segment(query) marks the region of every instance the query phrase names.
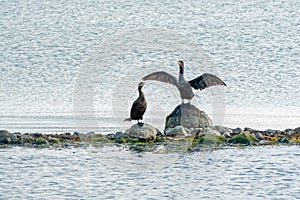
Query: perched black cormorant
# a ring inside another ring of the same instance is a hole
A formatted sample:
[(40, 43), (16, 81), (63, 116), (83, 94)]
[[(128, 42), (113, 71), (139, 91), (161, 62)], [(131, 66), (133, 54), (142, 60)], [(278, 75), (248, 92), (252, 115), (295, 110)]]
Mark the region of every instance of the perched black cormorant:
[(147, 107), (147, 103), (143, 91), (142, 93), (142, 88), (144, 85), (143, 81), (138, 84), (138, 87), (139, 97), (133, 102), (130, 113), (130, 118), (125, 119), (124, 121), (125, 121), (137, 120), (140, 125), (139, 120), (142, 120)]
[(147, 80), (154, 80), (163, 82), (171, 84), (176, 86), (179, 90), (182, 101), (182, 104), (184, 101), (182, 100), (186, 99), (190, 101), (195, 95), (194, 94), (192, 88), (202, 90), (208, 87), (218, 85), (222, 85), (226, 86), (226, 85), (221, 79), (214, 75), (213, 74), (205, 73), (198, 77), (192, 80), (188, 81), (185, 80), (184, 75), (184, 65), (183, 61), (178, 61), (179, 69), (179, 76), (178, 80), (172, 75), (166, 72), (162, 71), (152, 73), (142, 78), (142, 80), (146, 81)]

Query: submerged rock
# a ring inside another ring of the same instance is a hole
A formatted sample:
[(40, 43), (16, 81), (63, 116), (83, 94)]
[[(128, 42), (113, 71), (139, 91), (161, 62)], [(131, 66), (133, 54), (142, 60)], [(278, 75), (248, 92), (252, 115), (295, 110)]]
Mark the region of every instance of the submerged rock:
[(200, 110), (193, 105), (189, 104), (180, 104), (173, 110), (171, 114), (167, 116), (166, 120), (165, 129), (169, 128), (173, 128), (177, 126), (182, 126), (186, 128), (196, 128), (209, 126), (213, 125), (211, 120), (205, 112)]
[(5, 144), (16, 143), (17, 141), (17, 137), (13, 134), (5, 130), (0, 130), (0, 144)]
[(136, 139), (139, 141), (145, 142), (146, 141), (153, 141), (155, 140), (157, 135), (159, 132), (159, 130), (149, 124), (145, 123), (139, 123), (133, 125), (128, 129), (125, 131), (125, 135), (129, 137), (129, 138)]

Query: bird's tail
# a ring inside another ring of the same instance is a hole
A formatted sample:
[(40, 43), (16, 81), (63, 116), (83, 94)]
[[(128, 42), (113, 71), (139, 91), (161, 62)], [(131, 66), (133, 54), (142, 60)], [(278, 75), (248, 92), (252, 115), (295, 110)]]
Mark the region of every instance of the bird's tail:
[(132, 121), (132, 119), (131, 118), (127, 118), (122, 121)]

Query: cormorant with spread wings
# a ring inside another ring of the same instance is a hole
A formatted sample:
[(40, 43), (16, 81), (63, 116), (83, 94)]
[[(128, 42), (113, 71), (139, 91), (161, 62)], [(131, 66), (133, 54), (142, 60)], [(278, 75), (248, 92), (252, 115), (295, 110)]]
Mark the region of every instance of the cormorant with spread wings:
[(221, 79), (214, 75), (213, 74), (205, 73), (198, 77), (192, 80), (188, 81), (185, 80), (184, 75), (184, 65), (183, 61), (178, 61), (179, 69), (179, 76), (178, 80), (172, 75), (166, 72), (162, 71), (155, 72), (148, 75), (142, 78), (142, 80), (146, 81), (147, 80), (154, 80), (163, 82), (171, 84), (177, 87), (180, 93), (181, 99), (182, 99), (182, 103), (184, 103), (184, 99), (190, 100), (195, 96), (193, 91), (192, 88), (202, 90), (209, 87), (219, 85), (227, 86), (226, 85)]

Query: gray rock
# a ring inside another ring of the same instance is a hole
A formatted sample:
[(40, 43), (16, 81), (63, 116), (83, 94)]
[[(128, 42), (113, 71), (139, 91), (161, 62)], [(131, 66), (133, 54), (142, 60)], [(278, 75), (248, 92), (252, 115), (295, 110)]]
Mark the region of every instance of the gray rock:
[(92, 137), (95, 136), (95, 132), (89, 132), (85, 135), (88, 137)]
[(23, 134), (21, 137), (21, 142), (24, 143), (32, 143), (35, 139), (32, 134), (25, 133), (27, 134)]
[(220, 126), (214, 126), (214, 128), (227, 138), (230, 138), (232, 133), (233, 133), (232, 129), (226, 127)]
[(238, 127), (239, 128), (232, 129), (232, 135), (237, 135), (241, 133), (242, 131), (242, 129)]
[(269, 129), (264, 131), (264, 135), (266, 135), (270, 137), (272, 137), (276, 135), (276, 134), (280, 131), (276, 130)]
[(173, 128), (177, 126), (182, 126), (186, 128), (197, 128), (209, 126), (213, 125), (211, 120), (205, 112), (200, 110), (194, 106), (190, 104), (179, 104), (166, 119), (165, 129), (169, 128)]
[(0, 144), (6, 144), (13, 143), (17, 143), (17, 138), (14, 134), (7, 132), (9, 131), (4, 130), (0, 130)]
[(244, 131), (247, 131), (253, 133), (259, 132), (257, 130), (247, 127), (246, 128), (245, 126)]
[(107, 134), (105, 137), (109, 140), (116, 140), (117, 138), (116, 134), (110, 133), (111, 134)]
[(293, 130), (291, 129), (287, 129), (285, 130), (284, 131), (284, 135), (286, 135), (291, 136), (296, 134), (297, 133)]
[(157, 135), (159, 132), (159, 130), (149, 124), (145, 123), (141, 124), (140, 122), (139, 124), (135, 124), (130, 127), (130, 128), (125, 131), (125, 133), (129, 138), (138, 139), (138, 140), (143, 142), (148, 141), (153, 141), (155, 140)]
[(117, 139), (119, 139), (123, 137), (123, 133), (121, 132), (116, 132), (115, 134)]
[(258, 140), (264, 140), (265, 139), (262, 133), (261, 132), (257, 132), (256, 131), (255, 136)]
[(60, 134), (60, 136), (62, 139), (71, 140), (72, 138), (72, 137), (71, 133), (67, 132), (67, 133)]
[(213, 127), (207, 127), (203, 129), (202, 134), (203, 132), (205, 136), (221, 136), (221, 134), (218, 130)]
[(300, 127), (296, 128), (293, 130), (297, 133), (295, 134), (300, 134)]
[(190, 129), (190, 133), (193, 137), (197, 138), (205, 135), (203, 132), (203, 128), (192, 128)]
[(260, 140), (259, 143), (259, 145), (269, 145), (270, 143), (270, 141), (264, 140)]
[(166, 131), (164, 131), (166, 135), (166, 136), (177, 137), (179, 136), (190, 137), (192, 136), (191, 131), (182, 126), (177, 126), (173, 128), (168, 128), (164, 130)]
[(231, 138), (232, 137), (230, 133), (226, 132), (222, 134), (225, 138)]
[(33, 133), (33, 135), (32, 133), (33, 137), (38, 138), (43, 137), (43, 134), (41, 133)]

